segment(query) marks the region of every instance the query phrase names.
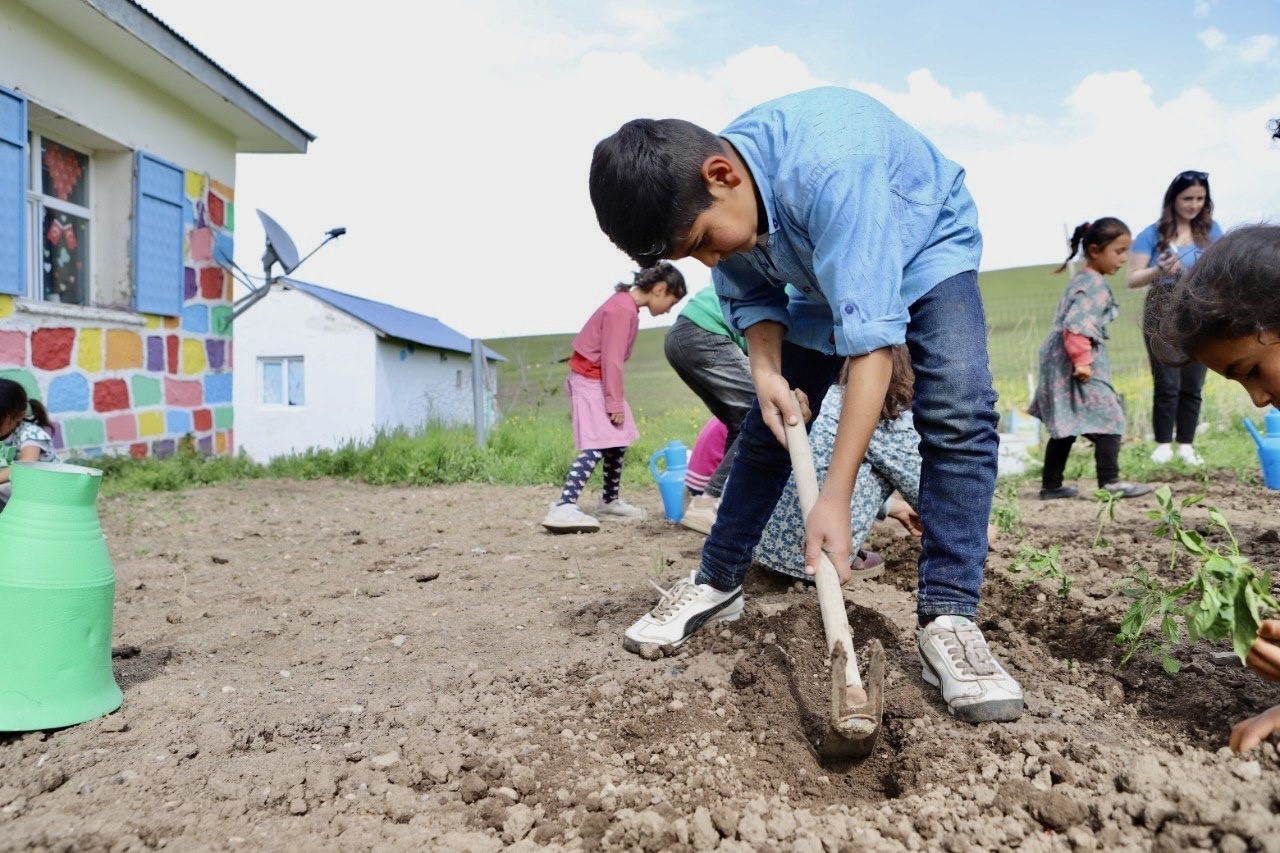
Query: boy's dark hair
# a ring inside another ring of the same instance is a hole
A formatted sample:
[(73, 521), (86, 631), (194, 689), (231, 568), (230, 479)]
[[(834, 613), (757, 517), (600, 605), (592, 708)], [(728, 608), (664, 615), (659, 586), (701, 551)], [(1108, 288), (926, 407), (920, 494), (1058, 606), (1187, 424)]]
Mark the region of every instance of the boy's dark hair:
[(680, 270), (668, 262), (663, 261), (653, 266), (636, 272), (631, 283), (618, 283), (615, 287), (615, 291), (622, 292), (635, 288), (648, 293), (658, 284), (665, 284), (667, 293), (675, 297), (677, 301), (683, 299), (687, 292), (685, 280)]
[(672, 251), (673, 246), (688, 233), (698, 215), (710, 206), (713, 200), (701, 177), (701, 167), (707, 157), (725, 153), (721, 138), (690, 122), (677, 119), (635, 119), (624, 124), (618, 131), (596, 144), (590, 168), (589, 191), (599, 225), (607, 237), (641, 267), (650, 267)]
[(24, 387), (19, 383), (10, 379), (0, 378), (0, 416), (10, 416), (21, 413), (25, 419), (33, 422), (45, 429), (52, 431), (53, 427), (46, 408), (39, 401), (29, 397)]
[(1275, 140), (1280, 140), (1280, 118), (1274, 119), (1269, 123), (1269, 128), (1272, 132), (1272, 138)]
[(1172, 286), (1151, 289), (1144, 313), (1144, 323), (1151, 340), (1153, 352), (1160, 361), (1173, 366), (1188, 363), (1201, 345), (1211, 340), (1229, 340), (1271, 331), (1280, 331), (1280, 225), (1251, 225), (1232, 230), (1205, 251), (1188, 273)]
[(1066, 269), (1067, 265), (1083, 248), (1086, 261), (1089, 261), (1088, 247), (1093, 246), (1104, 248), (1120, 236), (1132, 233), (1127, 225), (1116, 217), (1104, 217), (1092, 222), (1085, 222), (1077, 226), (1068, 242), (1070, 251), (1068, 257), (1054, 273), (1059, 273)]
[(1209, 246), (1209, 235), (1212, 224), (1213, 203), (1207, 173), (1190, 170), (1179, 173), (1169, 185), (1163, 199), (1161, 216), (1157, 226), (1157, 239), (1156, 250), (1157, 254), (1165, 249), (1176, 236), (1177, 226), (1174, 204), (1176, 197), (1189, 188), (1195, 186), (1202, 186), (1205, 191), (1205, 203), (1202, 209), (1190, 223), (1193, 240), (1200, 247)]

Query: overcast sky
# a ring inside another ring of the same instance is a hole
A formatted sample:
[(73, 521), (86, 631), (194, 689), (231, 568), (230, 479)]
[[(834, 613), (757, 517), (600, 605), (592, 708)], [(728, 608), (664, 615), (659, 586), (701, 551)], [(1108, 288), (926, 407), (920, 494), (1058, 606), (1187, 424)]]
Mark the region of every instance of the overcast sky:
[[(984, 270), (1060, 261), (1065, 254), (1063, 224), (1116, 214), (1137, 231), (1158, 217), (1161, 195), (1174, 174), (1187, 168), (1209, 171), (1218, 220), (1226, 227), (1246, 221), (1280, 221), (1280, 144), (1270, 143), (1266, 120), (1280, 116), (1280, 7), (1275, 0), (1163, 0), (1040, 4), (1019, 0), (898, 2), (703, 0), (640, 4), (602, 0), (472, 0), (443, 7), (392, 0), (222, 0), (214, 6), (182, 0), (141, 0), (142, 4), (283, 113), (317, 136), (307, 155), (242, 155), (238, 158), (236, 255), (242, 268), (261, 271), (262, 233), (253, 209), (262, 208), (287, 228), (304, 255), (338, 224), (350, 231), (299, 268), (298, 278), (437, 317), (466, 335), (489, 337), (575, 331), (618, 280), (629, 280), (634, 267), (598, 230), (587, 194), (587, 172), (593, 144), (633, 117), (681, 117), (717, 130), (757, 102), (816, 85), (850, 85), (880, 98), (966, 168), (985, 237)], [(679, 263), (694, 290), (708, 282), (710, 272), (693, 261)]]

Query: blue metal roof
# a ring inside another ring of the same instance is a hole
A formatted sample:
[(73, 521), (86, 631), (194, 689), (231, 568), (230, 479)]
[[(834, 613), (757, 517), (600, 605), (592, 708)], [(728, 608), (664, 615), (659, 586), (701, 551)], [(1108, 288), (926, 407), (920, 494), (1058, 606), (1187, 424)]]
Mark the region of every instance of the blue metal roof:
[[(371, 326), (383, 335), (430, 347), (471, 354), (471, 339), (434, 318), (412, 312), (390, 305), (289, 278), (282, 278), (278, 281), (288, 287), (302, 291)], [(492, 360), (507, 361), (502, 355), (485, 346), (486, 357)]]

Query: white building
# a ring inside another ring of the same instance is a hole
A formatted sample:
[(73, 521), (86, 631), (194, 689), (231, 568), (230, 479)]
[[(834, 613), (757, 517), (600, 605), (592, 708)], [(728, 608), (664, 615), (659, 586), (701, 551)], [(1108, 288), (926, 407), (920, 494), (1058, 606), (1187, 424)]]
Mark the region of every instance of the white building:
[[(434, 318), (312, 284), (281, 277), (268, 293), (235, 319), (234, 398), (237, 446), (258, 462), (311, 448), (332, 449), (350, 441), (368, 441), (378, 432), (400, 429), (415, 431), (432, 424), (452, 426), (473, 425), (471, 340)], [(495, 422), (496, 362), (505, 358), (485, 348), (485, 406), (487, 426)]]
[(222, 266), (234, 253), (236, 155), (240, 153), (304, 153), (312, 136), (132, 0), (0, 0), (0, 377), (17, 381), (48, 407), (56, 424), (55, 441), (70, 457), (125, 452), (137, 457), (170, 455), (185, 442), (205, 454), (234, 451), (231, 356), (232, 279)]

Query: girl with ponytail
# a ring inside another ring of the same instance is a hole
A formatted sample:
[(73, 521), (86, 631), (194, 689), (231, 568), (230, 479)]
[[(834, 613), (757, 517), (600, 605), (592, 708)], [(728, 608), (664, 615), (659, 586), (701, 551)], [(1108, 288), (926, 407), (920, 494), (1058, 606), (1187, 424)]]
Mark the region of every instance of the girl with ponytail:
[[(54, 452), (51, 434), (54, 430), (47, 411), (40, 401), (30, 398), (22, 385), (12, 380), (0, 378), (0, 454), (6, 461), (26, 461), (59, 462), (58, 456)], [(7, 503), (11, 491), (9, 466), (0, 467), (0, 512)]]
[(1132, 240), (1128, 227), (1119, 219), (1108, 217), (1078, 225), (1070, 241), (1070, 253), (1058, 273), (1081, 251), (1086, 262), (1080, 271), (1072, 277), (1056, 311), (1052, 329), (1039, 350), (1040, 380), (1029, 413), (1042, 420), (1051, 435), (1045, 450), (1040, 499), (1076, 498), (1077, 488), (1062, 484), (1069, 451), (1077, 436), (1083, 435), (1094, 444), (1098, 486), (1126, 498), (1150, 493), (1149, 485), (1123, 482), (1119, 478), (1119, 448), (1125, 428), (1125, 414), (1112, 383), (1107, 349), (1108, 327), (1118, 314), (1118, 306), (1106, 279), (1124, 266)]
[[(640, 436), (624, 394), (624, 367), (631, 354), (638, 328), (639, 309), (646, 308), (652, 317), (668, 313), (687, 293), (683, 274), (671, 264), (664, 261), (636, 273), (632, 282), (615, 285), (615, 293), (596, 310), (573, 341), (570, 373), (565, 385), (570, 400), (575, 446), (579, 453), (569, 470), (560, 496), (540, 523), (552, 533), (591, 532), (599, 529), (598, 515), (621, 520), (643, 519), (644, 511), (623, 501), (619, 495), (623, 460), (627, 447)], [(602, 496), (593, 516), (580, 509), (577, 500), (599, 461), (604, 460)]]

